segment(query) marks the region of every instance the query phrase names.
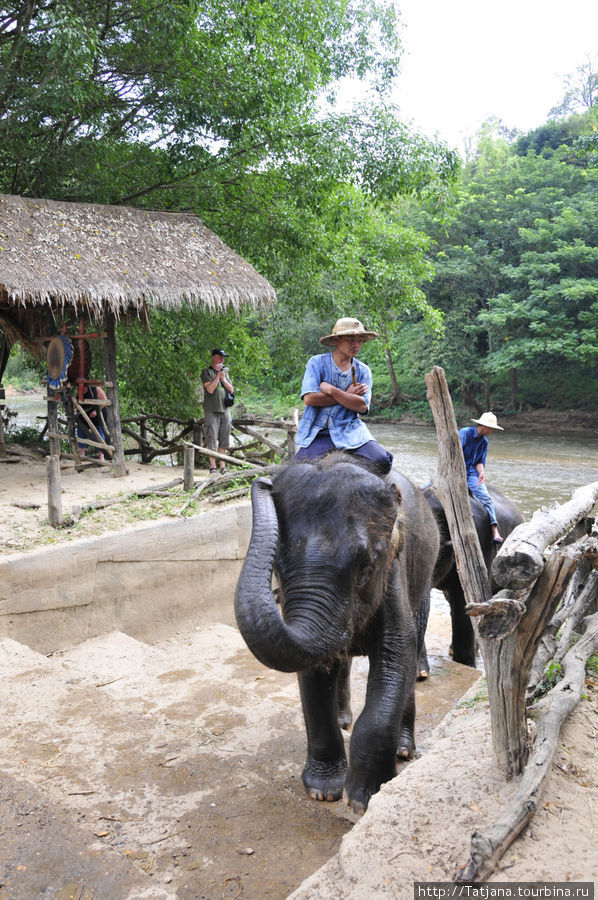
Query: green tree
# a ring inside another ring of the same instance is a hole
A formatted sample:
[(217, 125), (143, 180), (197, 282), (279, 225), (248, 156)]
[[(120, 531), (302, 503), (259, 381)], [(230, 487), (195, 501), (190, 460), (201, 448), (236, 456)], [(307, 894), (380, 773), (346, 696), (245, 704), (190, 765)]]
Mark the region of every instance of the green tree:
[(275, 151), (297, 144), (314, 128), (314, 102), (319, 93), (344, 75), (372, 77), (382, 89), (397, 69), (398, 46), (393, 5), (386, 0), (371, 5), (360, 0), (287, 0), (275, 3), (256, 0), (62, 0), (43, 2), (21, 0), (4, 6), (0, 14), (0, 139), (2, 190), (65, 199), (121, 203), (137, 201), (150, 194), (168, 206), (169, 190), (193, 188), (196, 207), (210, 209), (214, 185), (234, 184), (245, 171), (254, 170)]
[(598, 361), (598, 230), (596, 192), (598, 182), (592, 181), (590, 188), (570, 198), (558, 214), (549, 218), (538, 218), (532, 227), (521, 231), (523, 248), (519, 264), (504, 270), (511, 283), (511, 289), (490, 300), (487, 310), (480, 315), (480, 320), (495, 337), (488, 362), (494, 371), (526, 367), (553, 367), (564, 361), (576, 363), (580, 370), (593, 371)]
[(591, 108), (598, 103), (598, 71), (596, 59), (587, 54), (584, 63), (577, 67), (574, 73), (566, 76), (564, 80), (565, 91), (562, 100), (550, 112), (550, 116), (556, 118), (566, 117), (572, 113)]

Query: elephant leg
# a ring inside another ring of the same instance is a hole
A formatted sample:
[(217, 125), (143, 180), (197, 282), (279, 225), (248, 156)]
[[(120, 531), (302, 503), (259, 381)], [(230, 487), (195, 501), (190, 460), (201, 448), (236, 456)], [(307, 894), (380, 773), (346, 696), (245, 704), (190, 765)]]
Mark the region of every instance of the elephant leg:
[(298, 679), (308, 743), (306, 764), (302, 774), (303, 784), (309, 796), (313, 799), (323, 801), (335, 801), (341, 798), (347, 770), (347, 762), (344, 741), (337, 720), (337, 681), (340, 663), (336, 662), (330, 670), (317, 668), (298, 673)]
[(349, 730), (353, 719), (351, 707), (351, 693), (350, 680), (352, 659), (348, 657), (339, 661), (339, 668), (337, 682), (337, 719), (339, 727), (345, 730)]
[(450, 574), (443, 585), (443, 591), (450, 606), (452, 625), (452, 656), (454, 661), (471, 667), (476, 667), (476, 648), (475, 635), (470, 617), (465, 614), (465, 600), (463, 590), (456, 569)]
[(402, 760), (408, 760), (413, 759), (415, 751), (415, 717), (416, 713), (415, 700), (415, 682), (412, 688), (408, 693), (403, 711), (396, 756)]
[(430, 673), (430, 669), (427, 654), (427, 650), (425, 642), (425, 635), (429, 618), (431, 595), (431, 590), (428, 589), (417, 612), (416, 622), (418, 649), (417, 680), (424, 680), (428, 678)]
[[(394, 777), (396, 773), (396, 758), (404, 712), (414, 694), (417, 660), (415, 623), (410, 615), (400, 628), (384, 635), (370, 655), (370, 667), (365, 706), (355, 724), (350, 744), (350, 764), (343, 797), (352, 810), (357, 813), (364, 812), (372, 795), (377, 792), (382, 784)], [(411, 719), (411, 743), (408, 749), (413, 755), (413, 720)]]

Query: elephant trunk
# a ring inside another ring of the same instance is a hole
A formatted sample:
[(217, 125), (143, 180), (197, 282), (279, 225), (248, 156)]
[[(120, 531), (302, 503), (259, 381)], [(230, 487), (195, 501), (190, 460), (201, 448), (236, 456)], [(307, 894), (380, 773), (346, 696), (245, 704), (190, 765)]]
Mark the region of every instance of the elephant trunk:
[(253, 483), (251, 492), (253, 511), (252, 533), (246, 558), (239, 579), (235, 595), (235, 616), (240, 631), (250, 650), (266, 666), (280, 671), (298, 672), (319, 664), (334, 654), (340, 635), (331, 634), (331, 628), (321, 628), (320, 623), (308, 617), (294, 616), (292, 623), (286, 624), (282, 617), (271, 587), (272, 573), (279, 540), (279, 528), (277, 514), (272, 495), (272, 482), (265, 478), (259, 478)]

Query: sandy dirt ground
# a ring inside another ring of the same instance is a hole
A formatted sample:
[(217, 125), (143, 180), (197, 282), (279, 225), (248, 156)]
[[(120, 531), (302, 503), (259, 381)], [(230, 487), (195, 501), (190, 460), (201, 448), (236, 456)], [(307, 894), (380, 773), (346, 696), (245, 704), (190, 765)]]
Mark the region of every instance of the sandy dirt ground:
[[(145, 465), (131, 461), (127, 461), (128, 475), (116, 478), (110, 467), (93, 467), (78, 471), (67, 461), (61, 463), (63, 527), (53, 529), (48, 523), (46, 468), (45, 461), (37, 454), (23, 447), (9, 445), (7, 455), (0, 459), (0, 552), (9, 554), (22, 552), (41, 546), (134, 527), (143, 521), (160, 518), (165, 514), (163, 498), (151, 496), (86, 512), (73, 522), (73, 512), (79, 507), (105, 499), (126, 497), (136, 490), (157, 489), (179, 478), (179, 485), (171, 489), (170, 513), (174, 516), (190, 496), (182, 490), (183, 468), (175, 466)], [(195, 483), (208, 478), (207, 470), (197, 469)], [(208, 501), (194, 505), (194, 511), (209, 505)]]
[[(74, 840), (72, 853), (88, 862), (95, 856), (105, 873), (107, 845), (116, 867), (131, 863), (151, 882), (111, 891), (109, 897), (268, 897), (327, 898), (412, 897), (413, 881), (450, 880), (467, 858), (471, 832), (487, 828), (505, 809), (517, 785), (503, 781), (494, 763), (487, 705), (482, 700), (456, 709), (431, 738), (428, 731), (421, 744), (422, 755), (379, 793), (359, 823), (341, 804), (313, 804), (304, 797), (300, 783), (304, 737), (294, 679), (286, 683), (257, 664), (231, 634), (233, 660), (227, 659), (213, 689), (220, 707), (204, 721), (197, 711), (202, 689), (196, 681), (207, 651), (202, 636), (186, 636), (172, 658), (164, 645), (141, 650), (126, 635), (118, 639), (115, 652), (86, 645), (59, 660), (60, 680), (45, 677), (45, 667), (56, 668), (56, 662), (8, 647), (5, 663), (13, 666), (22, 694), (5, 680), (0, 768), (4, 868), (0, 865), (0, 900), (59, 896), (58, 892), (18, 893), (19, 878), (35, 872), (36, 860), (30, 844), (16, 840), (27, 824), (37, 836), (36, 850), (50, 845), (43, 821), (59, 825), (60, 814), (83, 829), (83, 838)], [(585, 696), (563, 730), (549, 780), (533, 821), (506, 854), (493, 881), (598, 881), (598, 695), (596, 679), (588, 678)], [(108, 508), (56, 533), (46, 523), (44, 462), (21, 457), (19, 462), (0, 461), (0, 549), (4, 554), (25, 551), (38, 541), (65, 540), (136, 525), (130, 511)], [(166, 482), (183, 473), (177, 469), (130, 464), (130, 475), (117, 480), (108, 469), (63, 470), (63, 509)], [(20, 793), (26, 768), (35, 769), (26, 799)], [(223, 816), (218, 808), (224, 795), (235, 799)], [(332, 859), (301, 888), (301, 881), (333, 855)], [(231, 684), (239, 703), (226, 697), (223, 684)], [(207, 782), (197, 783), (197, 766), (205, 767)], [(129, 672), (129, 659), (141, 658), (141, 668)], [(140, 761), (141, 785), (130, 774)], [(218, 767), (210, 755), (213, 746), (220, 751)], [(143, 702), (143, 690), (151, 681), (152, 691)], [(240, 702), (245, 693), (252, 699), (247, 708)], [(97, 698), (93, 716), (90, 710), (90, 696)], [(440, 709), (448, 713), (456, 698)], [(66, 838), (56, 852), (65, 854)], [(212, 633), (210, 646), (222, 639)], [(424, 690), (435, 691), (434, 678)], [(146, 657), (158, 662), (149, 669)], [(274, 835), (283, 839), (269, 847)]]

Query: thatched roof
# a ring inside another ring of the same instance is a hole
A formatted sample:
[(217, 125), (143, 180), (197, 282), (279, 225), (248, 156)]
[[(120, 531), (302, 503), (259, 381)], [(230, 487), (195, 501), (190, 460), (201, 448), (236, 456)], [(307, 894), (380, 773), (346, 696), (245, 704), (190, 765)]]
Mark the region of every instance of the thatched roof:
[(181, 213), (149, 211), (125, 207), (38, 200), (0, 194), (0, 303), (25, 307), (44, 305), (82, 307), (94, 318), (99, 317), (106, 303), (116, 314), (145, 306), (175, 308), (184, 303), (202, 306), (211, 310), (267, 303), (275, 299), (274, 289), (255, 269), (228, 247), (195, 216)]

